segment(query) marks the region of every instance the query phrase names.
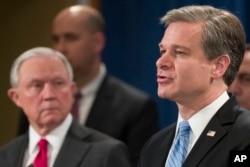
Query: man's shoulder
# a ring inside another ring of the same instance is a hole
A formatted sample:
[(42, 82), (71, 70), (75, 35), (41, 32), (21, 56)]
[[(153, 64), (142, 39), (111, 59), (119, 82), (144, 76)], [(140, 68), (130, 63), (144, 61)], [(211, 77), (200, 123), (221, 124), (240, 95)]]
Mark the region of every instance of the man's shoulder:
[(174, 123), (164, 128), (158, 132), (156, 133), (148, 140), (146, 145), (150, 145), (154, 147), (155, 145), (159, 145), (165, 143), (166, 141), (170, 141), (171, 137), (174, 137), (175, 131), (176, 123)]
[(14, 138), (7, 143), (5, 143), (2, 147), (1, 145), (0, 151), (6, 150), (12, 147), (16, 147), (21, 145), (22, 144), (26, 144), (24, 143), (28, 142), (27, 134), (24, 134), (19, 136), (15, 138)]
[(7, 143), (1, 146), (0, 151), (0, 161), (7, 161), (9, 156), (13, 156), (16, 155), (21, 154), (21, 151), (25, 148), (28, 141), (27, 135), (25, 134), (23, 135), (22, 135), (13, 139)]
[[(250, 111), (244, 108), (240, 107), (239, 107), (237, 111), (237, 117), (235, 123), (235, 124), (241, 128), (244, 128), (246, 131), (246, 129), (250, 130)], [(250, 136), (250, 133), (249, 134)]]
[(126, 145), (123, 142), (112, 137), (103, 133), (88, 127), (83, 127), (85, 132), (86, 130), (88, 134), (89, 135), (82, 139), (81, 140), (83, 145), (87, 144), (87, 145), (91, 146), (92, 149), (90, 150), (97, 150), (100, 152), (98, 153), (105, 152), (112, 150), (116, 150), (120, 152), (121, 151), (127, 154), (128, 152)]
[(98, 131), (89, 127), (83, 126), (78, 123), (79, 122), (73, 121), (68, 133), (68, 135), (79, 140), (83, 140), (85, 143), (89, 143), (93, 144), (98, 143), (111, 143), (118, 144), (122, 143), (122, 142), (108, 135), (103, 133), (103, 132)]
[(108, 135), (94, 129), (88, 127), (84, 127), (86, 131), (87, 130), (88, 131), (90, 135), (86, 138), (86, 142), (87, 141), (95, 143), (101, 142), (106, 143), (120, 143), (122, 142)]

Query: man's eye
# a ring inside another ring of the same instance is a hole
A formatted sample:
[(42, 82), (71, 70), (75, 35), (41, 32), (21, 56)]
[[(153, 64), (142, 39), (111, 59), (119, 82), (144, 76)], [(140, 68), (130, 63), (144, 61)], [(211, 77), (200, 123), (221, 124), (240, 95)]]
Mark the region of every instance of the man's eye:
[(246, 76), (241, 79), (246, 82), (250, 82), (250, 76)]
[(56, 36), (52, 36), (52, 39), (53, 43), (58, 43), (59, 39), (60, 38)]
[(56, 81), (55, 80), (54, 85), (59, 86), (65, 85), (63, 84), (66, 82), (62, 81)]
[(162, 54), (166, 53), (166, 50), (160, 50), (160, 55), (164, 55)]
[(175, 54), (178, 55), (182, 55), (186, 54), (182, 51), (177, 51), (179, 50), (175, 51)]
[(61, 85), (63, 83), (61, 81), (57, 81), (56, 83), (57, 85)]
[(40, 88), (42, 85), (38, 83), (34, 83), (33, 85), (32, 83), (32, 87), (36, 88)]
[(239, 74), (238, 77), (239, 81), (246, 84), (250, 84), (250, 74)]

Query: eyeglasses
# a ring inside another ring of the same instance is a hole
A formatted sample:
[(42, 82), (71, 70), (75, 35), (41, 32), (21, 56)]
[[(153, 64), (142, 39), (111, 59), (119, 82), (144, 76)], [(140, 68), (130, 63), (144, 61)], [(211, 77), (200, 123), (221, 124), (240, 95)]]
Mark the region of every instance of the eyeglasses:
[(245, 86), (250, 85), (250, 73), (239, 73), (238, 75), (237, 73), (235, 80), (237, 80), (240, 84), (245, 85)]

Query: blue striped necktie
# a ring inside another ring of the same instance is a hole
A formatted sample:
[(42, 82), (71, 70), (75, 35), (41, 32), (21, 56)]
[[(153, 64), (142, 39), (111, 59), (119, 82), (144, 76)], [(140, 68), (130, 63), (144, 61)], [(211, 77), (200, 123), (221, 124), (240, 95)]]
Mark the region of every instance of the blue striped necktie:
[(186, 157), (187, 153), (189, 138), (190, 127), (188, 121), (181, 121), (179, 125), (179, 129), (177, 135), (177, 137), (173, 146), (170, 153), (169, 152), (168, 160), (165, 166), (166, 167), (181, 167)]

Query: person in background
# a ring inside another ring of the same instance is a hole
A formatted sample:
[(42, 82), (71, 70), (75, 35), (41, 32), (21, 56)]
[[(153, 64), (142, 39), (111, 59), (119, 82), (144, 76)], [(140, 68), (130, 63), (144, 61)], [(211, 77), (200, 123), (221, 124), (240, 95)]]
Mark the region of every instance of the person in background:
[[(121, 81), (108, 73), (104, 63), (102, 61), (101, 55), (105, 45), (105, 23), (103, 18), (99, 12), (90, 6), (82, 5), (76, 5), (64, 9), (54, 18), (52, 26), (52, 32), (53, 48), (61, 52), (67, 57), (73, 68), (74, 76), (74, 80), (77, 85), (78, 91), (81, 95), (81, 99), (78, 101), (79, 109), (78, 117), (76, 118), (81, 124), (95, 129), (122, 141), (126, 144), (129, 150), (131, 159), (133, 166), (137, 165), (141, 150), (146, 141), (155, 133), (159, 130), (158, 115), (157, 105), (156, 104), (149, 95)], [(18, 135), (26, 131), (27, 127), (24, 116), (21, 116), (18, 128)]]
[(204, 6), (195, 5), (191, 6), (186, 6), (168, 11), (160, 20), (166, 27), (163, 37), (159, 44), (160, 56), (156, 62), (157, 72), (158, 94), (161, 98), (168, 99), (176, 102), (178, 107), (178, 117), (177, 122), (169, 126), (152, 136), (148, 142), (144, 146), (139, 163), (138, 167), (224, 167), (240, 165), (247, 165), (243, 162), (235, 161), (235, 152), (242, 153), (245, 151), (250, 151), (250, 112), (240, 107), (234, 95), (227, 92), (228, 87), (232, 82), (239, 68), (243, 58), (245, 47), (245, 35), (243, 27), (240, 21), (235, 15), (228, 11), (210, 6)]
[(13, 167), (21, 166), (26, 167), (31, 164), (35, 167), (87, 167), (98, 167), (102, 166), (109, 167), (118, 167), (116, 166), (130, 167), (130, 163), (128, 155), (128, 151), (125, 144), (104, 134), (80, 125), (77, 121), (74, 120), (70, 112), (73, 101), (73, 96), (76, 89), (76, 85), (73, 81), (73, 72), (70, 64), (64, 56), (59, 52), (49, 48), (43, 47), (37, 47), (29, 50), (20, 55), (14, 62), (11, 71), (10, 79), (12, 87), (8, 90), (8, 96), (18, 107), (22, 108), (29, 121), (30, 126), (28, 132), (15, 139), (0, 150), (0, 166)]
[(229, 91), (234, 93), (241, 106), (249, 110), (250, 110), (250, 44), (246, 44), (246, 47), (244, 57), (238, 72), (233, 82), (229, 87)]

